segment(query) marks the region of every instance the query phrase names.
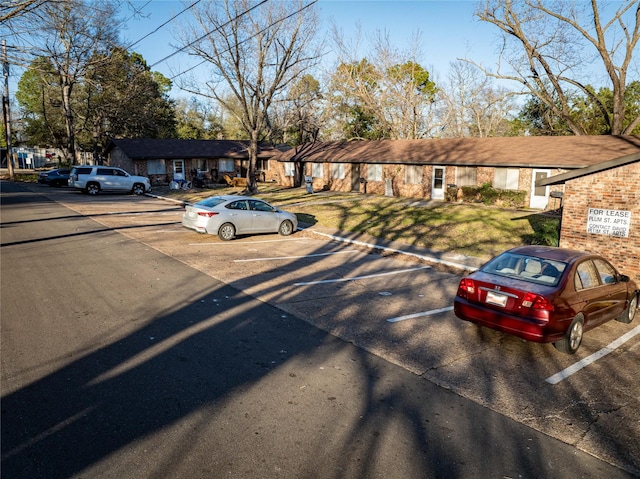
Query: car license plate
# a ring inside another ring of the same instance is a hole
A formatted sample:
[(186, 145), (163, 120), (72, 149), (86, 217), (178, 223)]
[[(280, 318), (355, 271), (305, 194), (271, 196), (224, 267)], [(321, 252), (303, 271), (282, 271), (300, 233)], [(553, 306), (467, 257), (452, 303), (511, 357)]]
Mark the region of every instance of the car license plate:
[(486, 302), (487, 303), (494, 304), (499, 306), (504, 307), (506, 306), (507, 298), (507, 296), (500, 294), (495, 293), (491, 291), (487, 291)]

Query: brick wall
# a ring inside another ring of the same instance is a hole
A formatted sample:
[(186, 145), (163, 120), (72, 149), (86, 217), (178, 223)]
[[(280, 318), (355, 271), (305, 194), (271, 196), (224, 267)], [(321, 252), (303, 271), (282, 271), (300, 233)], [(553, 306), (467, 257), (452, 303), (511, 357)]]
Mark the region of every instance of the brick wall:
[[(565, 185), (564, 202), (560, 246), (597, 253), (607, 258), (623, 273), (640, 283), (640, 161), (568, 181)], [(587, 233), (588, 212), (589, 208), (598, 208), (606, 210), (622, 210), (631, 212), (631, 221), (628, 238)]]
[(478, 187), (486, 183), (493, 183), (495, 168), (491, 167), (478, 167), (476, 175), (476, 183)]
[(122, 168), (126, 171), (137, 175), (138, 173), (134, 172), (134, 166), (133, 161), (129, 159), (129, 157), (124, 154), (120, 148), (114, 148), (111, 152), (107, 160), (108, 165), (110, 166)]
[[(421, 184), (405, 184), (405, 173), (406, 165), (392, 164), (384, 164), (382, 181), (366, 181), (366, 192), (370, 194), (386, 194), (386, 180), (391, 179), (394, 195), (398, 196), (431, 199), (433, 166), (424, 164)], [(324, 163), (323, 178), (313, 177), (313, 187), (314, 191), (326, 190), (348, 192), (352, 191), (351, 175), (352, 169), (357, 169), (359, 177), (366, 178), (366, 164), (356, 164), (344, 163), (345, 175), (343, 179), (331, 178), (331, 163)], [(284, 162), (270, 161), (267, 181), (273, 180), (283, 187), (294, 187), (294, 178), (285, 176)], [(531, 190), (532, 168), (520, 168), (518, 189), (526, 192), (525, 207), (529, 206)], [(480, 186), (485, 183), (493, 183), (495, 172), (495, 167), (478, 167), (476, 171), (476, 186)], [(448, 184), (458, 184), (456, 166), (446, 166), (444, 182), (445, 191)], [(559, 207), (559, 200), (550, 197), (546, 209), (555, 209)], [(305, 163), (304, 170), (304, 175), (308, 176), (312, 174), (312, 163)], [(551, 169), (551, 176), (565, 172), (560, 169)], [(562, 186), (549, 188), (551, 192), (557, 190), (562, 191)], [(364, 193), (364, 185), (361, 185), (359, 190)]]

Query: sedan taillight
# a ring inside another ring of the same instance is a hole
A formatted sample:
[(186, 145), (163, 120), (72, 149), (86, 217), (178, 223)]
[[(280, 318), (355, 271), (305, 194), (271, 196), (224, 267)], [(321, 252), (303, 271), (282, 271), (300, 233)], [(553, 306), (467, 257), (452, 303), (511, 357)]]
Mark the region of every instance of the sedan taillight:
[(536, 310), (550, 311), (554, 311), (554, 305), (548, 299), (543, 296), (538, 295), (530, 292), (527, 292), (523, 298), (522, 302), (522, 306)]
[(458, 296), (466, 299), (475, 294), (475, 288), (476, 290), (475, 284), (473, 280), (468, 278), (463, 278), (460, 282), (457, 294)]
[(198, 216), (211, 217), (212, 217), (219, 214), (219, 212), (210, 212), (200, 211), (196, 213)]

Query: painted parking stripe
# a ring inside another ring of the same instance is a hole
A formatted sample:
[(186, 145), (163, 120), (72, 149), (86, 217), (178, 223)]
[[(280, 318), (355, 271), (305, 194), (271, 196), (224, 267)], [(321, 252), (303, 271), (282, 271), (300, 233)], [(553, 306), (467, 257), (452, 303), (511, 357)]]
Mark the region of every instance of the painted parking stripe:
[(295, 283), (292, 285), (297, 286), (301, 286), (322, 284), (353, 281), (378, 277), (390, 275), (401, 274), (409, 272), (427, 269), (432, 268), (429, 266), (408, 269), (368, 275), (346, 278), (341, 278), (337, 279)]
[(211, 245), (228, 246), (236, 246), (242, 244), (247, 244), (270, 243), (276, 242), (295, 241), (304, 241), (309, 239), (307, 238), (292, 238), (288, 239), (269, 240), (253, 241), (229, 241), (193, 243), (190, 243), (189, 246)]
[(578, 362), (553, 375), (546, 379), (546, 382), (553, 384), (557, 384), (580, 370), (612, 352), (620, 346), (638, 334), (640, 334), (640, 326), (638, 326), (633, 329), (603, 348)]
[(452, 306), (442, 308), (408, 315), (387, 319), (387, 322), (393, 323), (416, 318), (428, 316), (445, 312), (452, 311), (454, 306)]
[(428, 256), (423, 255), (402, 250), (364, 242), (321, 232), (311, 229), (307, 229), (312, 233), (329, 238), (336, 241), (368, 247), (376, 250), (400, 254), (421, 259), (438, 264), (440, 264), (468, 271), (475, 271), (479, 268), (472, 266)]
[(295, 256), (291, 256), (273, 257), (263, 258), (243, 259), (233, 260), (233, 262), (240, 263), (244, 262), (265, 261), (279, 260), (292, 259), (299, 259), (315, 257), (328, 256), (338, 254), (357, 253), (361, 251), (357, 250), (343, 250), (345, 251), (332, 252), (311, 254), (307, 255)]

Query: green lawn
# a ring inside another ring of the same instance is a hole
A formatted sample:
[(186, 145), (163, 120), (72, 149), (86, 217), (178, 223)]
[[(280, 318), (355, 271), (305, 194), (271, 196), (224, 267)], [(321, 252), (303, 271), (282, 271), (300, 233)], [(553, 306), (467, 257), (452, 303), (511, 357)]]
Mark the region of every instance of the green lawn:
[[(544, 215), (537, 211), (507, 209), (476, 204), (429, 202), (416, 199), (332, 192), (307, 194), (304, 188), (284, 189), (268, 185), (260, 185), (261, 191), (257, 196), (297, 215), (299, 221), (312, 224), (318, 224), (348, 232), (358, 232), (440, 251), (453, 251), (467, 255), (489, 258), (506, 249), (523, 244), (557, 244), (558, 217)], [(219, 189), (187, 192), (154, 189), (155, 193), (170, 196), (192, 202), (213, 194), (238, 193), (240, 189), (220, 188)]]

